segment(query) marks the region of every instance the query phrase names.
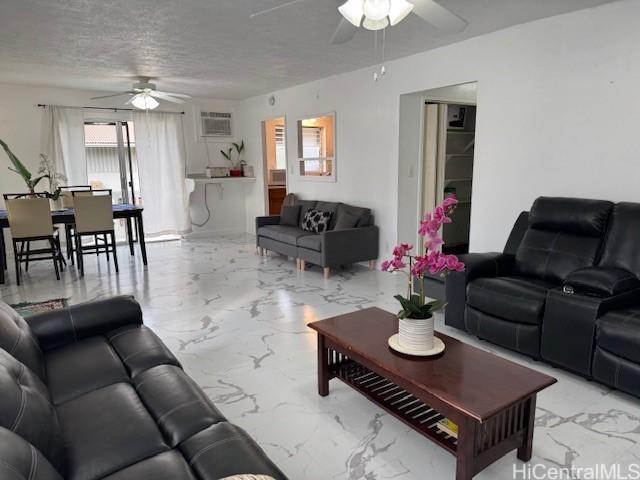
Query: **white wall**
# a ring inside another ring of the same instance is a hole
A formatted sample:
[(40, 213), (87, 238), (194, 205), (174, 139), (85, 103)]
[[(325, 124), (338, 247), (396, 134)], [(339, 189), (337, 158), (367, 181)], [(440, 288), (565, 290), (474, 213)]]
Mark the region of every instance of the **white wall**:
[[(398, 175), (407, 175), (406, 171), (398, 172), (400, 95), (450, 85), (478, 81), (478, 106), (471, 248), (477, 251), (502, 249), (514, 218), (540, 195), (559, 195), (640, 201), (640, 137), (635, 130), (640, 121), (640, 58), (638, 54), (640, 1), (627, 0), (519, 26), (388, 63), (386, 76), (375, 84), (372, 79), (372, 68), (336, 76), (276, 92), (276, 106), (269, 107), (266, 95), (249, 99), (242, 104), (243, 131), (249, 146), (249, 158), (260, 172), (260, 120), (286, 113), (289, 162), (294, 165), (296, 148), (295, 120), (304, 115), (337, 111), (337, 183), (311, 183), (290, 175), (290, 190), (304, 197), (343, 201), (372, 207), (382, 231), (381, 247), (385, 252), (396, 240)], [(253, 217), (264, 212), (263, 186), (257, 182), (248, 201), (247, 228), (252, 229)]]
[[(123, 107), (123, 97), (96, 101), (89, 101), (91, 97), (99, 95), (99, 92), (55, 88), (33, 87), (0, 84), (0, 138), (7, 142), (18, 158), (34, 173), (37, 169), (39, 158), (42, 109), (36, 107), (37, 103), (58, 105)], [(207, 110), (219, 109), (236, 111), (238, 102), (234, 101), (211, 99), (194, 99), (192, 104), (174, 106), (163, 101), (162, 110), (186, 111), (183, 120), (187, 161), (187, 169), (189, 173), (203, 173), (208, 162), (215, 166), (229, 166), (218, 151), (227, 147), (229, 143), (221, 143), (209, 140), (208, 144), (199, 139), (196, 132), (196, 118), (200, 108)], [(244, 231), (246, 223), (245, 191), (243, 185), (228, 185), (221, 200), (218, 194), (210, 194), (208, 204), (213, 213), (213, 217), (204, 228), (205, 230), (226, 231)], [(4, 151), (0, 151), (0, 193), (24, 191), (24, 184), (19, 176), (7, 170), (9, 163)], [(203, 201), (203, 186), (199, 185), (192, 196), (191, 202), (193, 221), (202, 222), (206, 216)], [(97, 120), (102, 116), (114, 116), (100, 111), (88, 111), (87, 116)], [(207, 144), (211, 155), (207, 155)], [(194, 226), (195, 231), (201, 230)]]

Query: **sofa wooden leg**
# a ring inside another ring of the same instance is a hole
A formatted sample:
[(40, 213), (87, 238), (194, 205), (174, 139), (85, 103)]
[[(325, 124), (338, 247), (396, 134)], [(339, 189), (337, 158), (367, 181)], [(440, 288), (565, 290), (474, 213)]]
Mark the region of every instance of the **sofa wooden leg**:
[(324, 267), (324, 278), (326, 279), (330, 278), (331, 274), (331, 270), (330, 267)]
[(300, 270), (300, 264), (301, 260), (298, 258), (296, 258), (296, 266), (297, 270)]
[(301, 271), (305, 271), (306, 265), (306, 264), (305, 260), (301, 259), (300, 260), (300, 267), (299, 267)]
[(376, 260), (370, 260), (369, 263), (369, 270), (372, 271), (376, 269)]

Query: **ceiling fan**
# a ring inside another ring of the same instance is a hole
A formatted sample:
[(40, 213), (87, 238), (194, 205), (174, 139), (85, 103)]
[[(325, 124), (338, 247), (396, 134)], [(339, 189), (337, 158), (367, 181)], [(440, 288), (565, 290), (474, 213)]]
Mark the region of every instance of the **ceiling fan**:
[[(464, 31), (468, 23), (463, 19), (433, 0), (347, 0), (338, 9), (343, 17), (331, 39), (331, 44), (340, 44), (348, 42), (352, 39), (359, 27), (371, 30), (380, 30), (398, 24), (412, 12), (426, 22), (446, 33), (458, 33)], [(308, 0), (289, 0), (250, 14), (250, 18), (264, 15)]]
[(185, 94), (174, 93), (159, 91), (156, 88), (156, 84), (150, 82), (149, 78), (144, 77), (134, 84), (132, 90), (113, 94), (95, 97), (90, 98), (94, 100), (129, 95), (131, 98), (126, 102), (126, 106), (130, 104), (139, 109), (150, 110), (157, 108), (160, 104), (157, 99), (164, 100), (173, 103), (184, 104), (186, 99), (193, 98)]

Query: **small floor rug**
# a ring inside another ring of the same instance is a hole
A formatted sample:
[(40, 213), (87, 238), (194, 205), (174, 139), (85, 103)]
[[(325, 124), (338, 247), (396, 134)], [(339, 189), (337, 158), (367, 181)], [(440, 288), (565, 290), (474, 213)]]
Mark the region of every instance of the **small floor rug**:
[(12, 305), (11, 305), (21, 316), (26, 317), (58, 309), (65, 308), (68, 304), (66, 298), (61, 298), (57, 299), (53, 299), (40, 302), (28, 302)]

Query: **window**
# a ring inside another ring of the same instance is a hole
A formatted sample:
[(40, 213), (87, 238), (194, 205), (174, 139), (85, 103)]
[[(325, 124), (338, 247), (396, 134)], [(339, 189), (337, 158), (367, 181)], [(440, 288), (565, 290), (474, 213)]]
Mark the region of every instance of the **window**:
[(328, 181), (335, 181), (335, 115), (334, 113), (316, 117), (303, 119), (298, 121), (298, 147), (299, 169), (301, 178), (308, 177), (309, 180)]
[(276, 160), (276, 169), (281, 170), (286, 170), (286, 149), (285, 126), (283, 125), (276, 125), (275, 128)]
[(320, 158), (324, 157), (323, 150), (323, 127), (309, 127), (303, 126), (303, 158)]

